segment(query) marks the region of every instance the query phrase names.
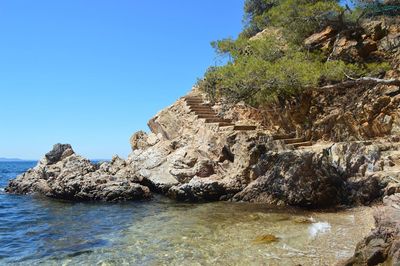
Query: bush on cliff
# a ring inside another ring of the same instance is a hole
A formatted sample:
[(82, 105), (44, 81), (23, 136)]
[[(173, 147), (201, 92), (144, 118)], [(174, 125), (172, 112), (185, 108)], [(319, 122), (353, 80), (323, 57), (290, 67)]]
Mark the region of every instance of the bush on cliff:
[(320, 30), (329, 25), (341, 26), (340, 24), (347, 23), (343, 16), (345, 10), (336, 1), (328, 0), (246, 0), (245, 5), (245, 29), (236, 40), (232, 39), (224, 39), (211, 43), (218, 55), (228, 57), (228, 61), (226, 65), (209, 68), (203, 79), (198, 81), (198, 87), (209, 95), (212, 101), (222, 97), (234, 102), (243, 100), (250, 104), (257, 106), (286, 97), (295, 95), (305, 90), (324, 84), (342, 81), (349, 75), (357, 77), (382, 73), (388, 66), (384, 63), (352, 63), (339, 60), (332, 60), (320, 51), (311, 51), (303, 45), (304, 38), (316, 31)]

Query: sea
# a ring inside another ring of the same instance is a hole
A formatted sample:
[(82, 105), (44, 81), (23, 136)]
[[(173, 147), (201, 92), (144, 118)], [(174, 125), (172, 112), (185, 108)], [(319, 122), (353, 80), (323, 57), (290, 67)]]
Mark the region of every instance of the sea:
[[(28, 169), (35, 166), (37, 162), (0, 162), (0, 265), (299, 265), (331, 265), (352, 255), (357, 242), (369, 232), (373, 226), (371, 209), (366, 207), (322, 212), (273, 207), (260, 204), (221, 202), (211, 203), (178, 203), (157, 195), (150, 201), (115, 203), (71, 202), (51, 199), (36, 195), (11, 195), (3, 192), (8, 182)], [(262, 241), (273, 236), (274, 241)]]

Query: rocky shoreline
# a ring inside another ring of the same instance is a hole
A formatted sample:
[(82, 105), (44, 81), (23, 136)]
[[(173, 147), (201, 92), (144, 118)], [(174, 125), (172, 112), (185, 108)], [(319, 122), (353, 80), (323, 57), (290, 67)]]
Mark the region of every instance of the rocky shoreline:
[(24, 194), (37, 193), (54, 198), (82, 201), (121, 201), (151, 198), (151, 193), (159, 193), (179, 201), (199, 202), (225, 200), (263, 203), (282, 206), (295, 206), (305, 208), (325, 208), (343, 205), (367, 205), (382, 198), (399, 192), (400, 188), (398, 183), (393, 182), (399, 173), (394, 172), (394, 178), (387, 174), (392, 167), (398, 159), (393, 157), (392, 153), (397, 154), (399, 144), (393, 143), (345, 142), (294, 150), (271, 147), (272, 143), (261, 143), (260, 138), (256, 138), (258, 133), (236, 132), (224, 138), (206, 140), (214, 149), (203, 153), (195, 143), (173, 149), (172, 145), (180, 145), (180, 142), (160, 141), (153, 145), (134, 150), (126, 161), (116, 156), (111, 161), (95, 164), (75, 153), (69, 144), (56, 144), (35, 167), (10, 182), (5, 191), (11, 193)]
[(52, 198), (77, 201), (116, 201), (146, 199), (150, 198), (151, 194), (149, 188), (138, 184), (138, 180), (123, 168), (126, 164), (123, 160), (116, 158), (110, 163), (104, 163), (100, 165), (94, 164), (88, 160), (76, 154), (68, 144), (56, 144), (52, 150), (44, 156), (35, 168), (29, 170), (22, 175), (11, 181), (6, 189), (7, 193), (28, 194), (37, 193)]
[(193, 112), (183, 97), (173, 105), (160, 112), (148, 123), (152, 133), (138, 132), (131, 137), (132, 152), (126, 160), (115, 156), (110, 162), (94, 163), (76, 154), (69, 144), (57, 144), (35, 167), (11, 181), (6, 189), (7, 193), (26, 194), (36, 193), (52, 198), (76, 201), (108, 201), (113, 202), (133, 200), (150, 200), (153, 193), (165, 195), (178, 201), (202, 202), (209, 201), (241, 201), (262, 203), (273, 205), (320, 209), (341, 206), (367, 205), (380, 202), (384, 198), (385, 205), (377, 209), (386, 212), (385, 216), (377, 215), (377, 229), (359, 244), (354, 257), (345, 265), (361, 265), (366, 261), (373, 262), (391, 260), (397, 263), (399, 250), (397, 238), (399, 234), (397, 217), (399, 209), (386, 206), (389, 201), (398, 206), (400, 184), (395, 181), (399, 179), (400, 143), (398, 137), (386, 137), (373, 140), (339, 142), (319, 141), (310, 146), (300, 147), (289, 145), (279, 137), (264, 129), (250, 130), (236, 130), (234, 126), (222, 127), (214, 123), (206, 123)]
[[(331, 58), (340, 58), (347, 62), (389, 62), (390, 70), (379, 73), (378, 77), (397, 82), (387, 83), (356, 83), (357, 79), (351, 78), (345, 83), (329, 84), (280, 99), (256, 109), (241, 103), (212, 102), (195, 87), (189, 94), (160, 112), (148, 122), (151, 133), (137, 132), (129, 139), (133, 151), (126, 160), (116, 156), (109, 162), (94, 163), (76, 154), (70, 144), (57, 144), (34, 167), (11, 181), (4, 191), (15, 194), (38, 194), (50, 198), (74, 201), (99, 201), (112, 202), (150, 200), (154, 194), (162, 194), (177, 201), (192, 202), (227, 201), (260, 203), (279, 206), (291, 206), (308, 209), (323, 209), (344, 206), (372, 205), (376, 207), (375, 215), (376, 227), (367, 237), (359, 242), (353, 257), (338, 265), (400, 265), (400, 89), (398, 80), (400, 76), (400, 30), (398, 17), (373, 20), (366, 20), (357, 27), (338, 31), (330, 26), (304, 39), (304, 45), (309, 51), (317, 49), (329, 55), (327, 62)], [(267, 28), (251, 38), (256, 39), (272, 33)], [(279, 39), (284, 39), (278, 31), (274, 30)], [(367, 81), (378, 79), (369, 77)]]
[[(150, 200), (153, 194), (162, 194), (178, 201), (200, 202), (211, 201), (239, 201), (263, 203), (268, 205), (289, 206), (311, 209), (321, 209), (341, 206), (376, 205), (376, 229), (360, 242), (353, 257), (340, 265), (376, 265), (384, 262), (389, 265), (400, 265), (400, 88), (394, 84), (353, 84), (339, 88), (327, 85), (323, 88), (307, 91), (299, 95), (256, 109), (242, 103), (232, 104), (211, 102), (195, 87), (190, 93), (156, 115), (148, 123), (151, 133), (137, 132), (131, 138), (132, 153), (125, 160), (115, 156), (111, 161), (96, 164), (76, 154), (69, 144), (57, 144), (35, 167), (11, 181), (6, 189), (7, 193), (24, 194), (38, 194), (53, 198), (76, 201), (104, 201), (115, 202), (133, 200)], [(390, 62), (392, 68), (381, 76), (387, 79), (398, 79), (400, 75), (400, 55), (398, 45), (400, 39), (398, 18), (368, 21), (359, 28), (344, 32), (340, 37), (329, 27), (308, 37), (304, 44), (311, 49), (325, 49), (334, 46), (331, 56), (356, 60), (369, 57)]]

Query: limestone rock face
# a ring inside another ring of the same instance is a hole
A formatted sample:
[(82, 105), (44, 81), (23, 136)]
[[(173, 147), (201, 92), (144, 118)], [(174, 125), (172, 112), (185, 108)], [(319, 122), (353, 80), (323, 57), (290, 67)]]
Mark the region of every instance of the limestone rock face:
[(374, 215), (376, 227), (372, 232), (357, 245), (354, 256), (342, 264), (347, 266), (358, 265), (400, 265), (400, 194), (395, 194), (389, 197), (388, 197), (383, 200), (383, 206), (378, 207)]
[(364, 176), (365, 175), (374, 172), (374, 170), (377, 170), (377, 163), (381, 156), (380, 148), (376, 145), (369, 145), (369, 143), (361, 142), (351, 142), (347, 143), (337, 143), (333, 145), (327, 150), (330, 155), (331, 162), (340, 173), (349, 176), (353, 176), (357, 174)]
[(332, 206), (342, 201), (342, 196), (345, 185), (345, 181), (339, 173), (338, 169), (329, 163), (328, 159), (321, 154), (310, 152), (299, 152), (285, 151), (276, 153), (266, 153), (256, 166), (257, 170), (259, 171), (260, 177), (248, 185), (245, 189), (234, 196), (234, 200), (239, 200), (257, 202), (261, 202), (308, 207), (319, 207)]
[[(109, 162), (96, 165), (74, 153), (70, 145), (56, 145), (37, 166), (9, 183), (8, 191), (14, 193), (39, 193), (50, 197), (77, 200), (99, 200), (116, 201), (150, 197), (150, 191), (163, 194), (180, 201), (208, 201), (219, 200), (246, 201), (282, 205), (290, 205), (311, 208), (329, 207), (341, 204), (368, 204), (383, 196), (395, 193), (398, 188), (387, 177), (387, 169), (395, 169), (399, 163), (392, 153), (385, 154), (389, 148), (382, 147), (369, 141), (359, 141), (351, 140), (350, 129), (356, 134), (361, 130), (352, 119), (352, 114), (333, 113), (325, 118), (324, 126), (319, 126), (316, 118), (315, 130), (310, 133), (310, 137), (321, 136), (325, 132), (333, 129), (325, 125), (339, 121), (349, 123), (348, 129), (341, 131), (334, 129), (349, 141), (314, 148), (294, 149), (272, 139), (268, 129), (241, 131), (229, 126), (225, 128), (198, 118), (189, 108), (184, 99), (179, 99), (176, 103), (157, 114), (149, 123), (153, 132), (149, 133), (141, 132), (135, 133), (131, 139), (133, 151), (126, 160), (116, 157)], [(391, 116), (396, 105), (392, 96), (383, 96), (371, 102), (364, 115), (372, 122), (384, 115)], [(234, 121), (247, 120), (240, 115), (252, 115), (252, 113), (238, 112), (239, 117), (231, 116)], [(306, 117), (306, 112), (297, 111), (296, 121), (300, 121)], [(305, 105), (300, 105), (302, 110), (308, 110), (311, 101), (304, 100)], [(380, 130), (386, 126), (374, 125), (374, 130)], [(396, 125), (396, 119), (391, 119), (391, 125)], [(219, 106), (215, 105), (214, 110), (219, 112)], [(400, 141), (393, 136), (390, 141)], [(245, 110), (239, 106), (237, 110)]]
[[(258, 110), (242, 108), (233, 112), (240, 119), (254, 119), (263, 127), (273, 132), (295, 132), (299, 135), (305, 135), (309, 132), (313, 140), (347, 141), (364, 140), (392, 135), (399, 135), (400, 115), (400, 88), (396, 86), (386, 86), (382, 85), (372, 86), (367, 85), (343, 89), (308, 92), (298, 96), (286, 99), (281, 103), (271, 103)], [(360, 27), (338, 31), (330, 27), (312, 35), (305, 40), (305, 45), (312, 49), (319, 49), (331, 59), (341, 59), (347, 62), (388, 62), (392, 69), (379, 75), (383, 78), (392, 79), (400, 79), (400, 48), (398, 44), (400, 39), (400, 19), (394, 17), (385, 19), (365, 20)]]
[(130, 143), (132, 150), (145, 149), (148, 145), (147, 141), (148, 137), (147, 133), (143, 131), (139, 131), (135, 133), (134, 133), (130, 139)]
[(151, 147), (145, 150), (138, 150), (132, 153), (127, 160), (128, 164), (132, 165), (136, 170), (137, 175), (143, 180), (143, 184), (149, 187), (154, 191), (159, 193), (163, 193), (167, 191), (171, 186), (178, 184), (178, 182), (174, 176), (170, 172), (170, 164), (168, 158), (171, 152), (167, 147), (159, 147), (157, 148)]
[[(173, 105), (160, 112), (150, 123), (154, 126), (149, 134), (142, 132), (135, 133), (131, 139), (133, 150), (126, 160), (116, 157), (109, 162), (96, 165), (75, 154), (69, 145), (57, 145), (37, 166), (10, 183), (7, 191), (14, 193), (39, 193), (50, 197), (77, 200), (104, 200), (113, 201), (146, 198), (150, 197), (150, 190), (156, 193), (161, 193), (180, 201), (205, 201), (222, 200), (245, 201), (316, 208), (334, 206), (338, 204), (368, 204), (385, 194), (395, 193), (398, 188), (385, 178), (385, 171), (389, 168), (397, 169), (397, 159), (391, 155), (385, 155), (382, 147), (365, 141), (348, 141), (320, 148), (300, 149), (296, 150), (271, 139), (268, 130), (237, 131), (230, 127), (224, 128), (212, 123), (207, 123), (191, 112), (184, 99), (180, 99)], [(374, 117), (394, 101), (391, 97), (383, 97), (372, 103), (368, 116)], [(342, 119), (351, 123), (351, 116)], [(297, 119), (301, 120), (304, 115), (300, 112)]]
[(116, 157), (109, 163), (103, 163), (99, 166), (92, 163), (88, 160), (75, 154), (70, 145), (64, 144), (56, 144), (53, 149), (41, 160), (35, 168), (29, 170), (25, 173), (10, 182), (5, 191), (11, 193), (26, 194), (37, 193), (49, 197), (68, 200), (87, 201), (119, 201), (143, 199), (151, 197), (150, 189), (137, 183), (141, 181), (132, 173), (123, 160)]
[(327, 28), (320, 32), (313, 34), (304, 40), (304, 44), (309, 47), (315, 48), (320, 47), (322, 47), (326, 45), (326, 42), (329, 42), (330, 38), (334, 37), (335, 31), (331, 26), (327, 27)]
[(46, 154), (45, 156), (49, 164), (52, 164), (57, 162), (75, 153), (74, 152), (72, 149), (71, 145), (67, 144), (56, 144), (51, 151)]

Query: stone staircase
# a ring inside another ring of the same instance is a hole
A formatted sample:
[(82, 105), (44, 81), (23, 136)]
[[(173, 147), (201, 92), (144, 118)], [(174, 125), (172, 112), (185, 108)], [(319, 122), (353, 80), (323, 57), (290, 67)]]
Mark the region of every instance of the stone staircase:
[[(204, 119), (204, 123), (214, 123), (218, 124), (219, 128), (229, 127), (233, 127), (233, 130), (239, 131), (256, 130), (258, 126), (248, 125), (237, 125), (230, 119), (225, 119), (218, 116), (216, 112), (212, 109), (211, 105), (204, 102), (201, 96), (185, 96), (184, 99), (189, 107), (191, 112), (195, 113), (198, 119)], [(280, 142), (288, 147), (296, 149), (302, 147), (311, 146), (314, 144), (303, 137), (299, 138), (294, 135), (296, 134), (288, 134), (286, 135), (272, 135), (272, 139)]]
[(292, 134), (282, 135), (272, 135), (272, 139), (278, 141), (279, 141), (291, 148), (297, 149), (297, 148), (301, 147), (312, 146), (313, 144), (312, 142), (303, 137), (298, 138), (293, 132)]
[(228, 127), (233, 127), (233, 130), (238, 131), (256, 130), (257, 126), (249, 125), (237, 125), (230, 119), (226, 119), (219, 117), (209, 104), (205, 104), (201, 96), (186, 96), (184, 98), (191, 111), (196, 115), (198, 119), (204, 119), (205, 123), (214, 123), (218, 124), (219, 128)]

